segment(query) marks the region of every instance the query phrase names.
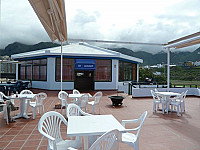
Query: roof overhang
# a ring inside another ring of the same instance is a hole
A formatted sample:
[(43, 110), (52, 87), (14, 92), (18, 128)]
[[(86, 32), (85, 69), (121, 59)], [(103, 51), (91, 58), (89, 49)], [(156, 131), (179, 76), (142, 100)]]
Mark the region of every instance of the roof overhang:
[(164, 47), (165, 48), (173, 48), (177, 49), (186, 47), (198, 44), (200, 44), (200, 32), (196, 32), (196, 33), (188, 35), (184, 37), (168, 42)]

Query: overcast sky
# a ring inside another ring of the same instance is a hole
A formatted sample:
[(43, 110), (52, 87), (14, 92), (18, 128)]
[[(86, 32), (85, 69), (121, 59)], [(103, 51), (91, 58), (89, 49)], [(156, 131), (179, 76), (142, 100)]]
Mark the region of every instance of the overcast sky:
[[(200, 4), (200, 0), (65, 0), (66, 8), (66, 13), (68, 36), (70, 38), (99, 39), (100, 40), (114, 40), (139, 42), (143, 42), (166, 43), (177, 38), (200, 31), (200, 12), (199, 8)], [(50, 41), (50, 39), (29, 3), (28, 0), (1, 0), (0, 37), (0, 48), (3, 48), (9, 44), (17, 41), (26, 44), (35, 44), (42, 41)], [(154, 52), (162, 50), (162, 47), (146, 47), (139, 45), (109, 45), (99, 44), (99, 46), (126, 47), (135, 50), (144, 50)], [(196, 45), (187, 49), (192, 51), (200, 45)]]

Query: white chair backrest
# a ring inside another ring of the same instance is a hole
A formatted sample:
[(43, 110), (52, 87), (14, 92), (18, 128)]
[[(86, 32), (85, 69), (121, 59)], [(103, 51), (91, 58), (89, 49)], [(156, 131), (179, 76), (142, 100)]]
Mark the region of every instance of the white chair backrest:
[(33, 92), (29, 90), (22, 90), (20, 93), (20, 95), (25, 94), (33, 94)]
[(183, 98), (185, 99), (188, 91), (187, 89), (184, 93), (184, 97)]
[(87, 94), (85, 94), (81, 96), (79, 101), (79, 105), (82, 109), (82, 107), (86, 107), (87, 104), (89, 99), (89, 95)]
[(75, 104), (71, 103), (72, 104), (69, 104), (67, 108), (66, 115), (67, 117), (72, 116), (83, 116), (90, 115), (90, 114), (83, 112), (79, 106)]
[(155, 100), (161, 100), (159, 96), (152, 90), (151, 89), (151, 94), (155, 102)]
[(155, 92), (159, 92), (158, 91), (155, 87)]
[(94, 94), (96, 95), (92, 96), (94, 97), (94, 103), (97, 104), (98, 104), (102, 96), (102, 92), (100, 91)]
[(80, 92), (78, 90), (74, 89), (73, 92), (73, 94), (80, 94)]
[(118, 135), (119, 132), (116, 128), (115, 130), (111, 130), (111, 131), (105, 133), (95, 141), (89, 149), (90, 150), (110, 150), (115, 142), (116, 142)]
[(47, 94), (45, 93), (41, 93), (37, 94), (35, 98), (36, 98), (36, 105), (43, 105), (43, 101), (47, 98)]
[(40, 133), (44, 136), (48, 138), (48, 143), (51, 148), (53, 146), (53, 142), (50, 139), (56, 138), (55, 139), (56, 142), (62, 141), (62, 138), (60, 130), (61, 129), (61, 125), (62, 121), (67, 127), (67, 121), (60, 113), (53, 111), (48, 111), (50, 112), (46, 112), (40, 119), (38, 125), (38, 129)]
[(61, 101), (63, 99), (67, 100), (68, 96), (68, 93), (64, 91), (61, 91), (58, 93), (58, 97)]
[(4, 96), (6, 95), (2, 92), (0, 92), (0, 101), (4, 102), (4, 97), (7, 98), (7, 96)]
[(146, 111), (137, 119), (140, 120), (140, 125), (138, 126), (138, 130), (136, 136), (137, 138), (139, 136), (141, 128), (142, 128), (144, 121), (147, 115), (147, 111)]

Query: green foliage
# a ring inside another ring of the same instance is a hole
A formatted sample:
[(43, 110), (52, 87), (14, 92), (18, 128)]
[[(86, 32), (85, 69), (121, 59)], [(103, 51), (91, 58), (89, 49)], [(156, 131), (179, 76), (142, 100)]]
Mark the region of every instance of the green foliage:
[[(160, 75), (154, 75), (153, 73), (158, 70), (144, 68), (140, 68), (139, 73), (139, 81), (141, 82), (145, 82), (146, 80), (146, 78), (152, 79), (150, 80), (153, 82), (161, 83), (166, 82), (166, 79), (163, 73)], [(158, 69), (160, 69), (159, 67)]]

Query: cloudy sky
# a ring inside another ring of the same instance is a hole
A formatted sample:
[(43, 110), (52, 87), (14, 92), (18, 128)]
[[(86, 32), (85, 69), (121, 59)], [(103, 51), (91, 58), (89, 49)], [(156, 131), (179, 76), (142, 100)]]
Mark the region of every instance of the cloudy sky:
[[(73, 38), (108, 40), (143, 42), (164, 43), (189, 34), (200, 31), (200, 12), (199, 8), (200, 4), (200, 0), (65, 0), (66, 10), (68, 37)], [(35, 44), (42, 41), (51, 41), (28, 1), (28, 0), (1, 0), (0, 36), (0, 48), (3, 48), (9, 44), (17, 41), (26, 44)], [(110, 47), (126, 47), (135, 50), (144, 50), (154, 52), (162, 51), (161, 47), (149, 47), (138, 45), (125, 45), (113, 44), (111, 45), (99, 44), (99, 46)], [(192, 51), (200, 45), (198, 45), (184, 49)]]

